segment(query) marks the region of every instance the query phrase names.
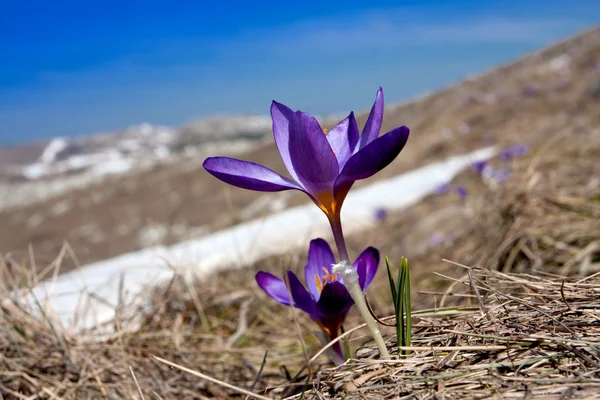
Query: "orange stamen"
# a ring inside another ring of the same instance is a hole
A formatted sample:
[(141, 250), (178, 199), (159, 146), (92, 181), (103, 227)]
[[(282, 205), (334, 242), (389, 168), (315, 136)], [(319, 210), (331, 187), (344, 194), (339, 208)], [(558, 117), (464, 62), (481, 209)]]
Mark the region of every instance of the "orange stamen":
[(322, 267), (322, 268), (325, 273), (324, 277), (323, 275), (323, 280), (326, 281), (328, 280), (330, 282), (336, 281), (337, 279), (338, 272), (331, 274), (329, 272), (326, 267)]
[(326, 274), (321, 277), (318, 276), (320, 275), (315, 275), (315, 280), (319, 294), (321, 293), (325, 285), (328, 283), (336, 281), (337, 279), (338, 272), (331, 274), (325, 267), (321, 267), (325, 273)]
[(322, 292), (323, 284), (322, 284), (320, 279), (318, 275), (315, 275), (315, 279), (317, 287), (319, 294)]

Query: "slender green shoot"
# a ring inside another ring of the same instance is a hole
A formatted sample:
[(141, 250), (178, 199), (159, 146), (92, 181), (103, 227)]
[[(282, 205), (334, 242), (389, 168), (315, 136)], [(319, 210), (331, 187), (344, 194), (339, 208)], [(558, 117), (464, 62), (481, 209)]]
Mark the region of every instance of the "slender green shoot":
[[(394, 304), (394, 308), (396, 319), (396, 326), (397, 342), (399, 347), (411, 346), (412, 317), (411, 308), (411, 291), (409, 265), (408, 260), (402, 256), (397, 275), (397, 282), (394, 281), (388, 257), (386, 257), (386, 264), (391, 293)], [(399, 349), (399, 354), (406, 355), (411, 352)]]
[[(342, 338), (343, 351), (345, 361), (346, 360), (350, 360), (351, 356), (350, 348), (349, 343), (347, 336), (344, 336), (343, 340)], [(346, 332), (342, 324), (341, 329), (341, 333), (343, 334)]]

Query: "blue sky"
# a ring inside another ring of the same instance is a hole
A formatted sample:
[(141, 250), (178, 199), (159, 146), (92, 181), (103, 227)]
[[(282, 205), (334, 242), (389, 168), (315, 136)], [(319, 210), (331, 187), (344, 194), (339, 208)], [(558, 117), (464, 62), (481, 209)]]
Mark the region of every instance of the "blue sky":
[(153, 1), (73, 0), (41, 1), (25, 0), (0, 4), (0, 145), (59, 135), (78, 135), (119, 129), (145, 121), (157, 124), (179, 125), (201, 116), (216, 114), (267, 114), (273, 98), (295, 108), (314, 113), (335, 113), (368, 108), (379, 85), (384, 87), (387, 101), (398, 102), (464, 78), (600, 23), (600, 0), (443, 1), (274, 1)]

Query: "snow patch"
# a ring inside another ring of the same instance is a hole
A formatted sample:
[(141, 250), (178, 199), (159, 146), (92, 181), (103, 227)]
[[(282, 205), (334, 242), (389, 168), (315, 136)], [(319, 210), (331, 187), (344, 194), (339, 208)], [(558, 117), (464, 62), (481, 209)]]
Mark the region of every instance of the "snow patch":
[(62, 137), (58, 137), (51, 140), (49, 144), (46, 146), (39, 159), (42, 163), (48, 164), (54, 162), (60, 154), (63, 151), (67, 148), (68, 144), (66, 138)]
[(62, 200), (57, 203), (51, 208), (51, 212), (53, 216), (57, 217), (67, 213), (68, 212), (73, 208), (73, 204), (68, 200)]
[(563, 54), (563, 55), (556, 57), (548, 62), (548, 65), (551, 70), (556, 72), (560, 72), (570, 67), (571, 61), (571, 57), (567, 54)]

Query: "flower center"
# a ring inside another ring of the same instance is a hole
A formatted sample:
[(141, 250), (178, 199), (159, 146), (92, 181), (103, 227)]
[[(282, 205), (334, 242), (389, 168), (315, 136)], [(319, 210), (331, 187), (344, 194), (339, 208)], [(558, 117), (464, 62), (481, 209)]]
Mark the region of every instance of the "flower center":
[(337, 205), (336, 200), (333, 196), (332, 192), (323, 192), (316, 195), (317, 205), (327, 216), (331, 216), (335, 215)]
[(337, 278), (338, 272), (331, 274), (325, 267), (321, 267), (325, 273), (326, 274), (321, 277), (317, 274), (315, 275), (315, 279), (319, 294), (321, 293), (324, 287), (327, 283), (337, 281)]

